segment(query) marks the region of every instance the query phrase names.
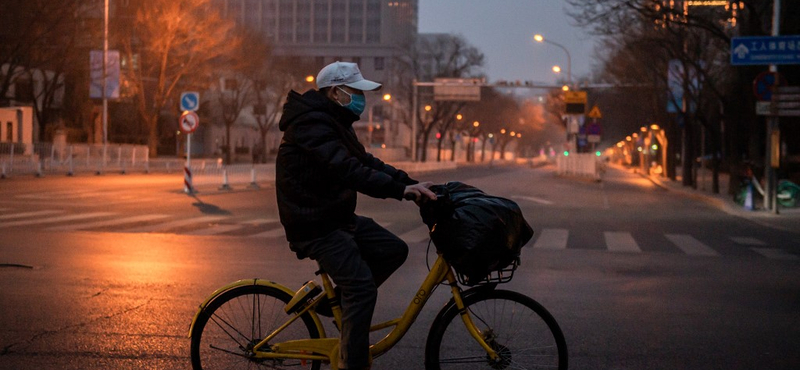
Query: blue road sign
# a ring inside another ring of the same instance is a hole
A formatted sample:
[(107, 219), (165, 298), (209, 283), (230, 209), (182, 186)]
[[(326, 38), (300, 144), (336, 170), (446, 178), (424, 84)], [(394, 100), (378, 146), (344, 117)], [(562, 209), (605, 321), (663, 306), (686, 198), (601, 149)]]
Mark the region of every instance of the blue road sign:
[(735, 66), (740, 65), (794, 64), (800, 64), (800, 35), (792, 35), (788, 36), (779, 36), (735, 37), (731, 39), (731, 64)]
[(180, 99), (180, 111), (197, 111), (199, 107), (199, 92), (182, 92)]

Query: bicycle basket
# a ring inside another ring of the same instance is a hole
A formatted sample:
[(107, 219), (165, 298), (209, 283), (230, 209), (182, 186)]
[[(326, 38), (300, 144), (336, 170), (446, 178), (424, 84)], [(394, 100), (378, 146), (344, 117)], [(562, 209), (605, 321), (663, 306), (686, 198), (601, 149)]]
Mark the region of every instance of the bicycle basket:
[(510, 282), (513, 277), (515, 271), (520, 263), (520, 258), (515, 258), (511, 264), (501, 269), (492, 271), (480, 281), (472, 281), (476, 279), (470, 279), (468, 275), (460, 273), (456, 270), (456, 275), (457, 279), (460, 284), (469, 286), (491, 284), (505, 283)]

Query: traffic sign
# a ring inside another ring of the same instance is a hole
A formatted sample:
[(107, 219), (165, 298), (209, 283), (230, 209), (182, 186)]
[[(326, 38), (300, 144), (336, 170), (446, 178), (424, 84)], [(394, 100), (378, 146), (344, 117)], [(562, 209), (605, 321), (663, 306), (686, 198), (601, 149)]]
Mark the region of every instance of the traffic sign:
[(587, 101), (587, 91), (565, 91), (564, 94), (564, 99), (565, 103), (570, 104), (585, 104)]
[(768, 101), (772, 99), (772, 93), (775, 87), (785, 85), (785, 81), (778, 72), (765, 71), (761, 73), (754, 79), (753, 86), (753, 91), (757, 98), (762, 101)]
[(588, 115), (589, 118), (593, 118), (598, 119), (602, 118), (602, 115), (600, 110), (598, 106), (596, 104), (591, 110)]
[(479, 78), (436, 78), (434, 88), (434, 101), (480, 101), (481, 94), (480, 93), (481, 88), (485, 83), (485, 79)]
[(585, 107), (587, 100), (587, 95), (586, 91), (565, 91), (564, 94), (565, 108), (566, 114), (585, 114)]
[(199, 92), (193, 92), (182, 92), (180, 99), (180, 111), (197, 111), (199, 107), (200, 100), (199, 96)]
[(735, 37), (731, 39), (731, 64), (735, 66), (748, 65), (789, 64), (800, 64), (800, 35), (792, 35), (788, 36), (759, 36)]
[(186, 134), (190, 134), (196, 130), (199, 124), (199, 116), (195, 112), (189, 111), (184, 111), (181, 115), (179, 121), (179, 127), (181, 131)]

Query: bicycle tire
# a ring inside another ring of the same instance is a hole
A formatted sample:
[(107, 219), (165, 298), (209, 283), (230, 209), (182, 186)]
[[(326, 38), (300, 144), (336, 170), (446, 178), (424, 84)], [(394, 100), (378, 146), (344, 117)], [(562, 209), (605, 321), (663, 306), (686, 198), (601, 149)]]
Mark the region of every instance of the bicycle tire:
[[(289, 315), (285, 313), (284, 306), (291, 300), (292, 296), (276, 288), (258, 285), (249, 285), (235, 288), (223, 293), (208, 304), (199, 315), (192, 334), (190, 351), (193, 370), (242, 369), (302, 369), (319, 370), (321, 361), (256, 359), (252, 357), (252, 347), (288, 319)], [(278, 342), (299, 339), (319, 338), (319, 332), (310, 314), (304, 314), (301, 318), (282, 331), (273, 341)]]
[(473, 321), (487, 339), (488, 344), (500, 354), (501, 358), (496, 362), (492, 361), (483, 349), (468, 332), (459, 315), (459, 310), (451, 303), (433, 323), (426, 343), (425, 366), (427, 370), (512, 369), (553, 369), (564, 370), (568, 369), (568, 356), (566, 342), (562, 332), (556, 321), (546, 309), (533, 299), (520, 293), (503, 290), (483, 290), (464, 296), (464, 303)]

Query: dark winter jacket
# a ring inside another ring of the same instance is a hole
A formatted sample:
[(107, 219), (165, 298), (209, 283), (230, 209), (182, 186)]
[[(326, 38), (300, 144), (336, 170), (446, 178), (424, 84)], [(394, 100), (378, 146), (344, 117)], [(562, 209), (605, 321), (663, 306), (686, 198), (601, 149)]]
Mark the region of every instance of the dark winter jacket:
[(357, 192), (378, 198), (402, 199), (405, 186), (417, 183), (404, 172), (384, 163), (367, 152), (358, 141), (351, 124), (360, 118), (347, 109), (335, 103), (316, 90), (310, 90), (303, 94), (291, 91), (287, 97), (279, 127), (283, 134), (276, 161), (276, 186), (280, 219), (285, 229), (287, 239), (291, 242), (305, 241), (323, 236), (337, 229), (354, 227)]

